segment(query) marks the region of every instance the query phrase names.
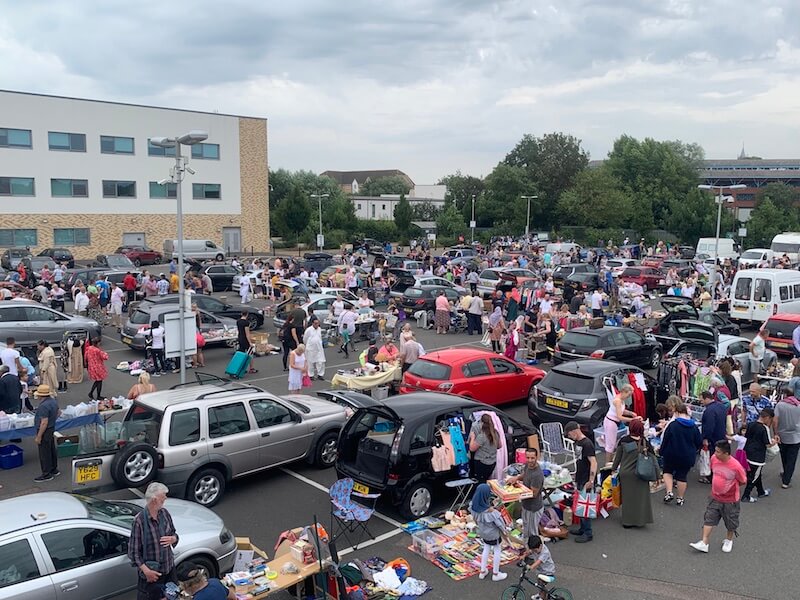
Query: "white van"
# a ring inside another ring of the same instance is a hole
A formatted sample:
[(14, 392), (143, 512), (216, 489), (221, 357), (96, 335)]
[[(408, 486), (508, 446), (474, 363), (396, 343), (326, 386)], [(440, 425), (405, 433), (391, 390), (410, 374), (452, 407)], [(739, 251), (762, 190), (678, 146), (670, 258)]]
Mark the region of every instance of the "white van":
[[(215, 260), (220, 261), (225, 260), (226, 256), (225, 251), (210, 240), (183, 240), (183, 253), (185, 257), (197, 260)], [(178, 240), (165, 240), (163, 246), (165, 260), (169, 261), (173, 258), (177, 258), (178, 252)]]
[(797, 264), (800, 260), (800, 232), (787, 232), (776, 235), (773, 239), (770, 248), (774, 255), (779, 256), (787, 254), (792, 264)]
[[(727, 238), (719, 238), (719, 242), (717, 255), (720, 260), (731, 259), (735, 259), (740, 255), (734, 240)], [(716, 238), (700, 238), (697, 243), (696, 254), (703, 254), (707, 255), (713, 259), (715, 254), (715, 249), (717, 242)]]
[(745, 269), (737, 272), (732, 285), (730, 318), (734, 321), (763, 322), (769, 319), (772, 315), (780, 313), (800, 313), (800, 271), (784, 269)]
[(757, 266), (764, 261), (771, 261), (774, 255), (774, 254), (770, 249), (760, 248), (751, 248), (741, 254), (738, 265)]
[(557, 253), (566, 254), (570, 253), (573, 249), (577, 252), (580, 252), (581, 248), (579, 244), (568, 242), (563, 242), (559, 243), (548, 243), (545, 248), (545, 252), (552, 255)]

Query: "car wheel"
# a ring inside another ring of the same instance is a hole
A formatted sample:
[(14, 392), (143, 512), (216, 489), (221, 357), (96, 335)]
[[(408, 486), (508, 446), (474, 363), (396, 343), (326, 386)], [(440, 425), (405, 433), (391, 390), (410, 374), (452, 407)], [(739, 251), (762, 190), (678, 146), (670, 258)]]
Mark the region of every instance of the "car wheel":
[(215, 256), (215, 260), (218, 261), (222, 261), (224, 260), (224, 256), (222, 254), (218, 254)]
[(530, 387), (527, 398), (528, 403), (529, 407), (531, 404), (535, 404), (536, 400), (536, 386), (535, 384)]
[(655, 369), (659, 366), (662, 356), (662, 352), (658, 349), (654, 349), (651, 355), (649, 363), (650, 368)]
[(124, 445), (116, 454), (112, 460), (111, 469), (112, 478), (119, 486), (128, 488), (144, 486), (155, 479), (157, 470), (157, 453), (153, 446), (145, 442), (138, 442)]
[(219, 573), (219, 568), (217, 562), (213, 558), (203, 555), (192, 556), (187, 560), (205, 570), (207, 577), (212, 578), (216, 578)]
[(137, 268), (141, 266), (141, 260), (138, 258), (136, 258), (133, 262), (134, 266), (138, 267)]
[(186, 498), (208, 508), (212, 507), (217, 504), (223, 495), (225, 490), (225, 477), (218, 469), (209, 468), (198, 471), (191, 479), (187, 488), (187, 493)]
[(249, 314), (247, 319), (248, 321), (248, 325), (251, 331), (258, 329), (259, 325), (259, 321), (257, 315), (253, 314)]
[(404, 517), (410, 520), (417, 519), (427, 515), (430, 510), (432, 502), (432, 488), (427, 482), (421, 481), (414, 484), (409, 488), (404, 496), (401, 508), (400, 510)]
[(317, 445), (315, 451), (314, 464), (319, 468), (329, 468), (335, 463), (337, 456), (338, 435), (333, 431), (322, 436)]

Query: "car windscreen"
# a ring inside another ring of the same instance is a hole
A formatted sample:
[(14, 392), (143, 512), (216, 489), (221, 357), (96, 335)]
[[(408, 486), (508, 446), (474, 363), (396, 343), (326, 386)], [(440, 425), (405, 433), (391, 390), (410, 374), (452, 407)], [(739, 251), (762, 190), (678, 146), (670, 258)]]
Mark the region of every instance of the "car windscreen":
[(92, 497), (75, 494), (74, 497), (83, 503), (90, 518), (107, 523), (128, 528), (131, 526), (136, 515), (143, 510), (136, 505), (120, 501), (107, 501)]
[(639, 269), (631, 268), (627, 268), (622, 272), (622, 276), (625, 276), (636, 277), (640, 275), (642, 271)]
[(127, 257), (123, 256), (106, 256), (106, 262), (109, 267), (116, 267), (120, 266), (129, 267), (133, 264)]
[(451, 372), (450, 366), (440, 363), (420, 358), (412, 364), (408, 371), (415, 376), (426, 379), (439, 380), (449, 380)]
[(761, 260), (762, 256), (763, 255), (761, 251), (747, 251), (742, 254), (740, 258), (745, 259), (756, 259)]
[(588, 395), (593, 392), (595, 383), (593, 378), (589, 377), (564, 373), (556, 370), (550, 371), (538, 386), (544, 390), (551, 390), (560, 392), (571, 395)]
[(417, 298), (422, 297), (424, 292), (422, 290), (415, 288), (409, 288), (404, 291), (404, 295), (411, 298)]
[(567, 331), (560, 341), (560, 344), (567, 345), (580, 350), (591, 350), (597, 348), (600, 337), (594, 335), (571, 331)]

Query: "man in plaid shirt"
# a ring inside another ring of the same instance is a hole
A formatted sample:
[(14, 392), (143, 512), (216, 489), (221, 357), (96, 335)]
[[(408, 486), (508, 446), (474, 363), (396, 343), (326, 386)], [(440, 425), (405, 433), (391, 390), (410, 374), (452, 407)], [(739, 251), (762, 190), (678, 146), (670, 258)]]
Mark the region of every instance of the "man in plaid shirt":
[(129, 545), (128, 555), (131, 562), (138, 570), (137, 600), (162, 600), (165, 596), (164, 590), (167, 581), (176, 581), (173, 549), (177, 544), (179, 539), (169, 512), (163, 508), (168, 490), (164, 483), (152, 482), (145, 492), (146, 508), (136, 516), (133, 523)]

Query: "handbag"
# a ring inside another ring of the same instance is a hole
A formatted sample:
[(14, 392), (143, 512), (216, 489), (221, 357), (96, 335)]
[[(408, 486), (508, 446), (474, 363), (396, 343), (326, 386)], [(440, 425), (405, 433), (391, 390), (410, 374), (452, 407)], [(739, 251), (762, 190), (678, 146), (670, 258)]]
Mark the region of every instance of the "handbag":
[(600, 495), (594, 492), (577, 491), (573, 496), (573, 506), (572, 504), (573, 515), (578, 518), (595, 519), (598, 517), (600, 500)]
[[(770, 462), (778, 456), (780, 452), (779, 446), (776, 444), (772, 446), (767, 446), (766, 451), (766, 462)], [(765, 424), (765, 428), (767, 428), (767, 435), (770, 443), (773, 441), (768, 427)]]
[(302, 387), (310, 387), (312, 386), (312, 382), (310, 377), (308, 374), (304, 374), (302, 378)]
[(656, 457), (648, 451), (647, 446), (640, 444), (639, 453), (637, 457), (635, 474), (638, 478), (644, 481), (653, 482), (658, 480), (658, 469)]

